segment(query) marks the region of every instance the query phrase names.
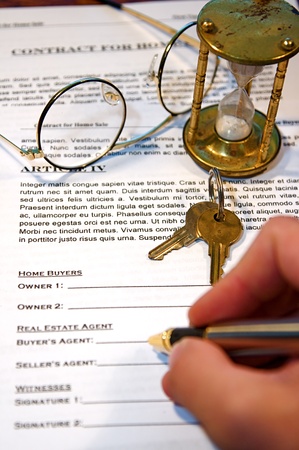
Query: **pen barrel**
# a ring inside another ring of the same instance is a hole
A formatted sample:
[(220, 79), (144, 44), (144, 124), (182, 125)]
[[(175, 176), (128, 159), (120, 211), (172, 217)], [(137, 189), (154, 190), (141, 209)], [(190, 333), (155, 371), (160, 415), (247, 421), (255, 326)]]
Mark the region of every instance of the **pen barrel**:
[(169, 343), (171, 347), (172, 346), (178, 341), (186, 337), (190, 337), (203, 338), (205, 334), (206, 328), (200, 328), (184, 327), (182, 328), (176, 328), (167, 330), (166, 333), (167, 333), (165, 337), (169, 339)]
[(299, 318), (294, 318), (290, 319), (281, 319), (261, 321), (252, 321), (230, 322), (223, 323), (201, 328), (197, 327), (171, 328), (158, 335), (153, 336), (149, 339), (149, 343), (157, 350), (166, 353), (170, 353), (174, 344), (184, 338), (191, 337), (198, 338), (211, 341), (220, 346), (232, 356), (286, 355), (299, 355)]
[(288, 354), (299, 354), (299, 325), (298, 321), (288, 321), (272, 321), (256, 323), (250, 323), (230, 324), (210, 326), (206, 328), (203, 338), (213, 341), (230, 353), (235, 350), (244, 354)]

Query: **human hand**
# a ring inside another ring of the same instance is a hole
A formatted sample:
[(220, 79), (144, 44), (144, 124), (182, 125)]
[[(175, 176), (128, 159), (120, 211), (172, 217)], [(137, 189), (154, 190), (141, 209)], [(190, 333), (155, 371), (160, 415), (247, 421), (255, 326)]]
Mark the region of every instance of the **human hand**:
[[(212, 342), (187, 337), (175, 345), (169, 360), (169, 372), (164, 376), (163, 387), (167, 395), (175, 402), (187, 408), (199, 421), (214, 442), (223, 450), (299, 450), (299, 359), (289, 359), (281, 367), (265, 370), (238, 364), (230, 359), (226, 353)], [(198, 327), (226, 320), (246, 318), (272, 318), (298, 314), (299, 304), (299, 220), (291, 218), (278, 217), (270, 220), (264, 227), (246, 254), (236, 267), (190, 308), (189, 315), (191, 324)]]

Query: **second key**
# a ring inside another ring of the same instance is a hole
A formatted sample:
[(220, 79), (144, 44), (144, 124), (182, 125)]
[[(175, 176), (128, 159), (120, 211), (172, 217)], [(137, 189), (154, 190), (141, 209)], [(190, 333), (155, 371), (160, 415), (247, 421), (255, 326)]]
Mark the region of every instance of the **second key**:
[(209, 246), (209, 254), (211, 258), (210, 283), (213, 284), (220, 279), (223, 272), (222, 267), (229, 254), (229, 247), (238, 240), (242, 234), (243, 228), (239, 218), (232, 212), (224, 208), (224, 213), (223, 220), (219, 220), (214, 210), (210, 209), (203, 212), (198, 221), (199, 232), (202, 238)]

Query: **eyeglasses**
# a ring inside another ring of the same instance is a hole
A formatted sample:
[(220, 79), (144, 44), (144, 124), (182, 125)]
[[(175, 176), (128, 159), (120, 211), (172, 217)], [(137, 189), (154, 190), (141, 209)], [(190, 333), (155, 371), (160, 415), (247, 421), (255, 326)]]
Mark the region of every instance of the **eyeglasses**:
[[(125, 125), (127, 114), (127, 108), (124, 96), (118, 87), (110, 81), (102, 78), (90, 77), (77, 80), (67, 85), (55, 93), (44, 108), (38, 121), (36, 129), (36, 147), (17, 146), (0, 134), (0, 138), (30, 160), (43, 157), (50, 165), (62, 170), (77, 170), (82, 169), (98, 161), (110, 151), (123, 149), (136, 143), (150, 136), (164, 128), (178, 116), (189, 112), (191, 108), (198, 55), (199, 43), (195, 35), (197, 22), (193, 21), (182, 27), (170, 40), (163, 51), (158, 70), (153, 69), (159, 55), (155, 55), (149, 70), (147, 79), (148, 83), (155, 82), (158, 99), (169, 115), (159, 124), (145, 133), (120, 142), (119, 138)], [(218, 58), (216, 57), (207, 71), (208, 81), (207, 93), (212, 85), (218, 69)]]

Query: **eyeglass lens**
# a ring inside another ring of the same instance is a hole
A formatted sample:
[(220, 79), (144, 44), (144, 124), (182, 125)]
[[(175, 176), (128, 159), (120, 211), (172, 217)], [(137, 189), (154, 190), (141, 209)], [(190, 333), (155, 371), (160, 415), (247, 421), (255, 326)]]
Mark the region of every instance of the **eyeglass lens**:
[(105, 154), (111, 149), (121, 133), (124, 124), (126, 113), (125, 102), (121, 93), (111, 82), (97, 78), (79, 80), (64, 88), (55, 95), (46, 106), (41, 116), (37, 129), (37, 136), (38, 146), (44, 150), (46, 160), (56, 166), (67, 169), (85, 166), (94, 162)]

